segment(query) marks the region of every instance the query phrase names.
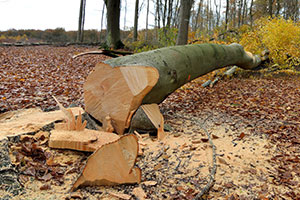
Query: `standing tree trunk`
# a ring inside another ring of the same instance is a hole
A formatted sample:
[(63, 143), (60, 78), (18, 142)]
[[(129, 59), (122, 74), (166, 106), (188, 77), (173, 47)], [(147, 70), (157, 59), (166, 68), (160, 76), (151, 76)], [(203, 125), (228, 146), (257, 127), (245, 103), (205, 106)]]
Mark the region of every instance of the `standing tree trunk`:
[(120, 20), (120, 0), (105, 0), (105, 2), (107, 9), (107, 29), (106, 42), (109, 47), (114, 49), (123, 48), (124, 46), (120, 39), (120, 24), (119, 26)]
[(83, 36), (84, 28), (85, 14), (85, 10), (86, 0), (81, 0), (80, 4), (79, 19), (78, 27), (77, 38), (77, 42), (83, 42)]
[(105, 7), (105, 3), (103, 3), (102, 11), (101, 18), (101, 22), (100, 35), (100, 41), (102, 44), (102, 37), (103, 23), (104, 15)]
[(126, 30), (126, 26), (127, 12), (127, 0), (125, 0), (125, 10), (124, 21), (123, 30)]
[(226, 0), (226, 5), (225, 20), (225, 31), (227, 31), (228, 27), (228, 22), (229, 12), (229, 8), (230, 4), (229, 6), (229, 0)]
[(269, 16), (272, 17), (273, 13), (273, 0), (269, 0)]
[(167, 23), (167, 27), (170, 28), (171, 26), (171, 22), (173, 11), (173, 0), (169, 0), (168, 3), (169, 1), (168, 6), (168, 10)]
[[(123, 134), (126, 128), (130, 128), (131, 119), (134, 113), (139, 107), (142, 104), (160, 103), (169, 95), (186, 83), (198, 77), (217, 69), (232, 65), (236, 65), (245, 69), (251, 69), (259, 65), (262, 62), (260, 56), (255, 56), (248, 52), (245, 52), (242, 46), (238, 44), (225, 45), (209, 44), (194, 44), (196, 45), (177, 46), (169, 47), (127, 56), (111, 59), (97, 64), (94, 71), (90, 73), (84, 85), (84, 92), (85, 110), (95, 118), (105, 124), (107, 120), (111, 120), (111, 123), (117, 133)], [(134, 124), (145, 125), (141, 121)]]
[(156, 0), (156, 8), (157, 22), (157, 28), (160, 29), (160, 9), (161, 3), (160, 5), (160, 0)]
[(175, 11), (173, 19), (172, 26), (177, 28), (178, 26), (178, 19), (179, 17), (178, 18), (179, 12), (180, 8), (179, 10), (180, 5), (180, 3), (179, 5), (180, 0), (176, 0), (175, 9)]
[(138, 33), (138, 18), (139, 12), (138, 14), (139, 10), (139, 0), (136, 0), (135, 8), (134, 23), (134, 28), (133, 37), (133, 41), (137, 41)]
[(189, 21), (191, 12), (191, 8), (193, 3), (193, 0), (181, 0), (180, 17), (180, 21), (178, 33), (176, 44), (177, 45), (183, 45), (187, 44), (188, 36)]
[(252, 28), (253, 24), (253, 0), (251, 0), (250, 9), (249, 13), (250, 17), (250, 25)]
[(145, 36), (145, 40), (148, 41), (148, 24), (149, 10), (149, 0), (147, 0), (147, 6), (146, 21)]
[(243, 1), (241, 0), (239, 0), (238, 16), (238, 29), (241, 25), (242, 17), (242, 13)]
[(192, 30), (195, 32), (197, 30), (198, 26), (198, 22), (200, 14), (202, 7), (202, 1), (204, 0), (200, 0), (199, 4), (198, 2), (198, 7), (197, 12), (195, 18), (195, 22), (194, 22)]

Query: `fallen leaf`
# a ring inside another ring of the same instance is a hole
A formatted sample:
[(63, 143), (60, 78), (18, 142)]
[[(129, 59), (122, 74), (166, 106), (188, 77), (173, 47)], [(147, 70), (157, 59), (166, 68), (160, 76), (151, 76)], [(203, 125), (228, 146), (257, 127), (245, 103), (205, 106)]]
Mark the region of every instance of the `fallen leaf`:
[(49, 184), (45, 184), (41, 186), (40, 189), (41, 190), (50, 190), (51, 188), (51, 186)]
[(209, 141), (208, 138), (201, 138), (201, 141), (205, 143)]
[(239, 139), (243, 139), (245, 137), (245, 133), (243, 132), (239, 135)]

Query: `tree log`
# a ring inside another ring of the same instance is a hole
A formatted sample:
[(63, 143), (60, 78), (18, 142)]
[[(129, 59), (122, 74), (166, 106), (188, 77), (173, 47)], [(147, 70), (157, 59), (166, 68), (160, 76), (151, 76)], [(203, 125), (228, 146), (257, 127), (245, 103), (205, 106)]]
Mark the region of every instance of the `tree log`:
[[(211, 44), (194, 44), (196, 45), (177, 46), (169, 47), (127, 56), (111, 59), (104, 62), (106, 64), (98, 64), (93, 72), (88, 77), (84, 87), (84, 94), (86, 111), (101, 122), (108, 116), (112, 118), (112, 124), (117, 132), (122, 134), (129, 126), (132, 115), (141, 104), (161, 103), (164, 99), (178, 88), (196, 78), (210, 72), (223, 67), (234, 65), (238, 66), (244, 69), (252, 69), (258, 66), (262, 60), (260, 56), (246, 52), (242, 46), (238, 44), (225, 45)], [(139, 91), (131, 92), (135, 97), (139, 92), (144, 94), (139, 96), (138, 100), (127, 100), (123, 93), (133, 87), (140, 87)], [(135, 76), (131, 77), (118, 72), (116, 70), (123, 71), (126, 69), (127, 74), (135, 74), (140, 77)], [(117, 115), (111, 116), (117, 111), (124, 114), (117, 117)], [(138, 69), (145, 72), (141, 73), (130, 72)], [(115, 104), (114, 99), (119, 99), (119, 105)], [(156, 80), (156, 70), (160, 77)], [(105, 109), (103, 106), (104, 101), (107, 102)], [(142, 87), (138, 86), (143, 83)], [(147, 80), (145, 84), (144, 78)], [(110, 89), (103, 89), (105, 87)], [(134, 78), (129, 81), (128, 79)]]

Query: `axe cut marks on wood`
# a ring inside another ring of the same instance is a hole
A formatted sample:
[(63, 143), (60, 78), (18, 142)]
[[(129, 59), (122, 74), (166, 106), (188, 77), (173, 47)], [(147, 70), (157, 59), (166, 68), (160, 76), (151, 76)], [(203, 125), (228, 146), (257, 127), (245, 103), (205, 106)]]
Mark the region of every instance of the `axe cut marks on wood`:
[(110, 117), (112, 125), (116, 132), (123, 135), (125, 129), (129, 126), (130, 117), (135, 110), (139, 107), (144, 97), (154, 86), (156, 84), (159, 77), (158, 71), (154, 67), (140, 66), (112, 67), (109, 64), (99, 63), (96, 66), (94, 71), (89, 75), (85, 84), (84, 85), (84, 97), (86, 106), (85, 110), (95, 118), (104, 124), (103, 129), (106, 130), (105, 123), (106, 117)]
[(87, 185), (115, 185), (129, 183), (140, 183), (141, 179), (141, 171), (138, 167), (134, 167), (138, 153), (139, 146), (137, 137), (133, 134), (121, 136), (118, 140), (110, 143), (105, 144), (96, 150), (88, 159), (85, 167), (81, 175), (76, 181), (73, 186), (71, 190), (73, 191), (80, 186)]

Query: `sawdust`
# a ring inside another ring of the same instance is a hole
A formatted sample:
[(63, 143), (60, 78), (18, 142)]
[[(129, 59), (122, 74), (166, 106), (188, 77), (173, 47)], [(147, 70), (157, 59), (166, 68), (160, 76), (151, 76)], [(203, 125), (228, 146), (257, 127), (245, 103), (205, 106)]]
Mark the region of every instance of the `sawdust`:
[[(31, 109), (27, 109), (15, 111), (11, 111), (0, 115), (0, 140), (7, 136), (14, 136), (28, 133), (35, 132), (39, 130), (43, 127), (56, 121), (65, 119), (65, 117), (63, 113), (59, 110), (50, 112), (43, 112), (41, 109), (37, 108), (33, 108)], [(78, 115), (78, 114), (80, 110), (82, 114), (84, 109), (78, 107), (72, 108), (71, 108), (74, 115)]]
[[(137, 165), (142, 169), (142, 180), (141, 184), (130, 185), (91, 187), (83, 187), (72, 193), (70, 191), (72, 185), (78, 177), (86, 159), (90, 154), (76, 151), (51, 149), (44, 143), (44, 148), (48, 149), (54, 154), (54, 162), (59, 164), (66, 169), (62, 180), (59, 184), (55, 180), (45, 181), (40, 181), (31, 176), (22, 175), (25, 192), (18, 196), (12, 197), (15, 199), (119, 199), (111, 194), (124, 194), (123, 196), (130, 196), (134, 198), (133, 192), (134, 188), (140, 187), (147, 195), (146, 199), (189, 199), (194, 197), (205, 185), (208, 181), (209, 173), (212, 163), (212, 149), (208, 142), (207, 137), (201, 127), (188, 120), (183, 120), (171, 119), (166, 122), (171, 124), (173, 129), (163, 141), (159, 141), (154, 137), (144, 134), (139, 137), (140, 147), (144, 153), (138, 157)], [(213, 137), (213, 142), (217, 148), (217, 171), (215, 179), (215, 185), (211, 188), (208, 199), (226, 199), (236, 194), (241, 199), (253, 199), (261, 197), (274, 197), (278, 193), (283, 193), (287, 192), (285, 187), (281, 187), (273, 184), (272, 174), (274, 174), (274, 169), (272, 165), (269, 161), (272, 157), (275, 147), (271, 145), (268, 138), (264, 135), (253, 134), (246, 128), (234, 130), (225, 124), (215, 125), (208, 123), (206, 127)], [(294, 177), (294, 181), (300, 181), (298, 177)], [(296, 187), (293, 187), (295, 191), (300, 190)], [(45, 187), (47, 190), (40, 190)], [(44, 186), (49, 184), (49, 188)]]

